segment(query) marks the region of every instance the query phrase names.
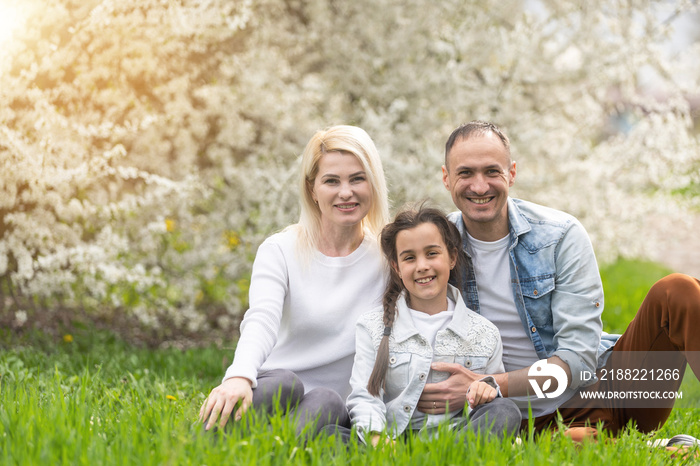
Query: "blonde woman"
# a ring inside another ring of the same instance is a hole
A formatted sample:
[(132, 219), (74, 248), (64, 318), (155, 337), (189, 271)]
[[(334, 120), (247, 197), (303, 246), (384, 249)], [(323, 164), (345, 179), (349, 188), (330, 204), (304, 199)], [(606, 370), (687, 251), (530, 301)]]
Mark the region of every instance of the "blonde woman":
[(294, 417), (299, 435), (311, 423), (308, 431), (313, 434), (327, 424), (350, 425), (344, 401), (350, 391), (349, 380), (353, 363), (355, 322), (361, 313), (381, 302), (386, 280), (386, 274), (376, 239), (388, 218), (387, 188), (381, 162), (374, 143), (365, 131), (357, 127), (341, 125), (317, 132), (308, 143), (303, 153), (300, 182), (301, 213), (299, 222), (266, 239), (258, 249), (253, 266), (249, 296), (250, 307), (244, 317), (233, 363), (226, 372), (222, 384), (214, 388), (200, 410), (200, 417), (207, 430), (217, 425), (222, 428), (232, 415), (238, 421), (250, 406), (269, 412), (290, 407), (289, 415)]

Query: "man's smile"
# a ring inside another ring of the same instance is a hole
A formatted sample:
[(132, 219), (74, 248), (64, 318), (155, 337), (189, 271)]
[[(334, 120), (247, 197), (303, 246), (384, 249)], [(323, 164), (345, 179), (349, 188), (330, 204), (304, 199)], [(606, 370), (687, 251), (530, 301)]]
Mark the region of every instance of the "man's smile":
[(493, 197), (489, 197), (485, 198), (466, 198), (471, 202), (477, 204), (485, 204), (489, 202), (495, 198)]

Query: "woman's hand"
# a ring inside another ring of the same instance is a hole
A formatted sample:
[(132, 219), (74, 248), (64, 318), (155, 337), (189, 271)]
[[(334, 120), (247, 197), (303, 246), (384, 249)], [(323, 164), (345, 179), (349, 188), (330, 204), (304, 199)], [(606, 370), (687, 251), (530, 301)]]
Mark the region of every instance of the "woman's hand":
[[(395, 441), (390, 437), (380, 433), (376, 432), (372, 432), (370, 438), (369, 437), (370, 442), (369, 443), (375, 448), (379, 447), (381, 442), (381, 448), (385, 445), (389, 445), (393, 448), (395, 445)], [(383, 438), (383, 443), (382, 441)]]
[(470, 407), (473, 408), (481, 404), (487, 403), (493, 400), (497, 394), (497, 389), (483, 381), (475, 381), (470, 386), (466, 396)]
[(234, 377), (226, 380), (220, 385), (212, 390), (209, 396), (205, 401), (200, 410), (199, 419), (202, 423), (208, 419), (204, 430), (209, 430), (216, 422), (220, 416), (219, 427), (222, 428), (226, 425), (233, 410), (236, 409), (235, 414), (235, 421), (241, 420), (242, 416), (252, 403), (252, 384), (250, 380), (240, 377)]

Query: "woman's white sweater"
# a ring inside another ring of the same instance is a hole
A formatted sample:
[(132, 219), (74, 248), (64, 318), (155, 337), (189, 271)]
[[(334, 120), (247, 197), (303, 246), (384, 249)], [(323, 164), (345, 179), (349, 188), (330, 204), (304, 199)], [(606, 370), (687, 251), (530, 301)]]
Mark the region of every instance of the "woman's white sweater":
[(253, 267), (249, 297), (250, 308), (245, 315), (240, 328), (241, 334), (233, 362), (226, 372), (224, 380), (236, 376), (248, 378), (255, 388), (258, 372), (273, 369), (289, 369), (300, 377), (307, 392), (316, 387), (327, 387), (333, 389), (344, 399), (351, 392), (349, 383), (355, 351), (355, 325), (359, 316), (380, 304), (387, 278), (387, 273), (376, 241), (367, 235), (359, 247), (346, 257), (328, 257), (315, 250), (309, 261), (302, 261), (297, 252), (297, 229), (290, 228), (265, 240), (258, 250)]

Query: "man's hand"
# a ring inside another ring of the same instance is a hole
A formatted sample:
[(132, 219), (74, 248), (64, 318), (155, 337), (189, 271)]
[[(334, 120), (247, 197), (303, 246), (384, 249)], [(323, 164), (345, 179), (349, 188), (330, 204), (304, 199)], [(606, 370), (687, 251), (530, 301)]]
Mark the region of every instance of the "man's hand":
[[(431, 366), (431, 370), (447, 372), (451, 374), (446, 381), (426, 385), (417, 405), (418, 410), (427, 414), (442, 414), (446, 412), (445, 406), (447, 405), (449, 410), (453, 411), (464, 408), (465, 395), (472, 383), (488, 375), (492, 375), (499, 386), (502, 396), (506, 397), (511, 396), (532, 395), (532, 390), (528, 380), (529, 367), (510, 372), (499, 374), (477, 374), (467, 369), (460, 364), (435, 362)], [(563, 368), (570, 382), (571, 380), (571, 373), (568, 365), (556, 356), (547, 359), (548, 363), (556, 364)]]
[(252, 392), (251, 383), (248, 379), (240, 377), (234, 377), (226, 380), (220, 385), (212, 390), (209, 396), (205, 401), (200, 410), (199, 420), (203, 422), (208, 421), (204, 430), (209, 430), (216, 422), (219, 417), (219, 427), (222, 428), (226, 425), (232, 412), (236, 409), (234, 415), (236, 421), (240, 420), (243, 414), (252, 403)]
[(447, 372), (451, 374), (447, 380), (438, 383), (426, 384), (426, 385), (417, 405), (418, 410), (427, 414), (444, 414), (449, 408), (449, 411), (456, 411), (464, 408), (466, 393), (472, 383), (484, 377), (484, 375), (475, 373), (467, 369), (463, 365), (452, 363), (440, 363), (436, 362), (431, 365), (431, 370), (438, 371)]

